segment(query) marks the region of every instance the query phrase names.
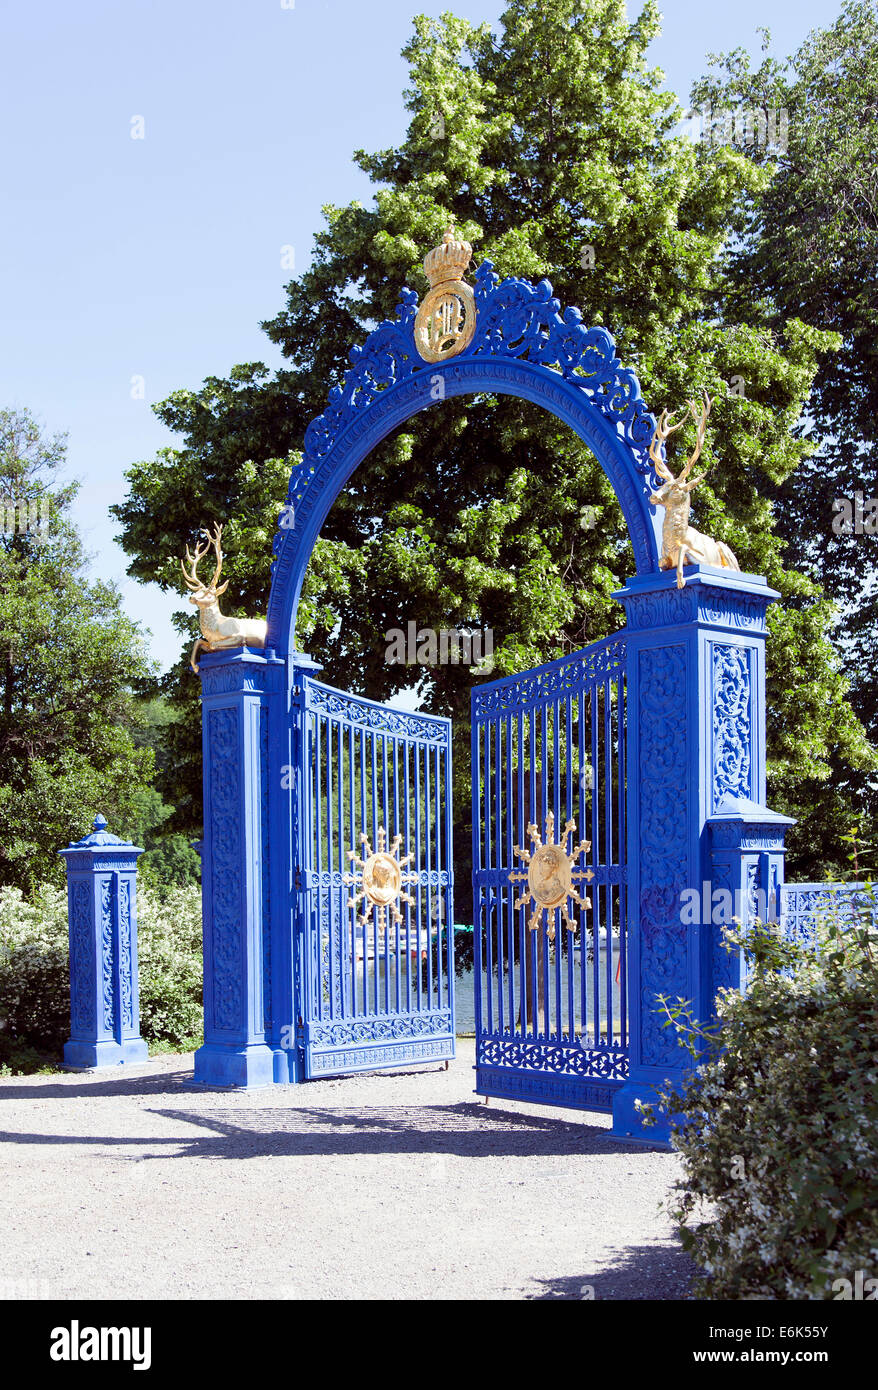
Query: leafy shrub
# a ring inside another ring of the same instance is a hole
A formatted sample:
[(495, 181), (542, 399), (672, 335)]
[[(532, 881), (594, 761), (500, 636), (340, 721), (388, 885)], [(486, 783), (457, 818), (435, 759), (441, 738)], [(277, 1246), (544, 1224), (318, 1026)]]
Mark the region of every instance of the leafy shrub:
[(138, 937), (141, 1027), (142, 1036), (150, 1043), (162, 1043), (184, 1050), (200, 1040), (203, 1025), (202, 994), (203, 984), (201, 894), (198, 886), (174, 886), (161, 891), (142, 887), (138, 891)]
[[(0, 1059), (32, 1071), (34, 1056), (59, 1055), (70, 1033), (67, 892), (45, 885), (27, 902), (18, 888), (0, 888)], [(199, 889), (193, 886), (157, 890), (142, 884), (138, 887), (138, 943), (142, 1037), (150, 1044), (187, 1050), (200, 1039), (202, 1020), (201, 906)]]
[(752, 976), (748, 993), (722, 992), (716, 1027), (699, 1030), (683, 1010), (669, 1010), (693, 1050), (707, 1059), (676, 1091), (664, 1093), (663, 1106), (671, 1117), (672, 1143), (682, 1157), (685, 1172), (670, 1205), (684, 1245), (704, 1272), (699, 1294), (710, 1299), (834, 1299), (833, 1281), (878, 1275), (878, 967), (875, 934), (866, 924), (847, 928), (831, 920), (820, 925), (813, 947), (783, 941), (774, 929), (760, 924), (731, 940), (745, 950)]
[(10, 1060), (24, 1048), (36, 1053), (59, 1053), (70, 1033), (67, 908), (67, 890), (44, 884), (27, 902), (20, 889), (8, 886), (0, 889), (0, 1060)]

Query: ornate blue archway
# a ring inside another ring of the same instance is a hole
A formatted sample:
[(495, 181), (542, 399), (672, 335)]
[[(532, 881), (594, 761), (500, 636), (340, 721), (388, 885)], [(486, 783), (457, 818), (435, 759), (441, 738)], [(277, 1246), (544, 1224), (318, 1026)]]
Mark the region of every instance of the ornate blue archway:
[(446, 362), (429, 363), (420, 356), (414, 339), (417, 295), (407, 288), (401, 291), (398, 320), (381, 323), (360, 347), (353, 348), (343, 386), (332, 390), (327, 410), (307, 427), (303, 462), (293, 470), (282, 524), (274, 541), (275, 558), (269, 607), (267, 646), (283, 656), (292, 651), (295, 617), (304, 575), (315, 542), (333, 502), (357, 466), (386, 435), (416, 413), (450, 397), (480, 393), (506, 394), (533, 401), (566, 422), (592, 450), (612, 484), (627, 523), (638, 575), (657, 572), (662, 523), (647, 499), (656, 482), (648, 452), (656, 423), (643, 402), (637, 376), (620, 362), (612, 336), (603, 328), (585, 326), (578, 308), (562, 309), (546, 279), (535, 285), (517, 278), (500, 279), (486, 260), (475, 275), (476, 328), (469, 347)]
[[(547, 281), (499, 280), (488, 261), (479, 268), (473, 289), (447, 276), (432, 252), (425, 263), (433, 288), (419, 309), (414, 292), (402, 291), (397, 321), (382, 323), (351, 356), (351, 368), (305, 436), (304, 458), (294, 472), (277, 536), (265, 648), (210, 651), (200, 661), (203, 699), (205, 1043), (195, 1056), (195, 1085), (255, 1086), (301, 1080), (315, 1073), (308, 1056), (333, 1043), (336, 1070), (370, 1065), (376, 1050), (355, 1025), (334, 1019), (333, 974), (323, 970), (324, 920), (315, 904), (342, 890), (342, 859), (353, 847), (320, 772), (324, 764), (342, 786), (341, 740), (377, 738), (416, 745), (413, 766), (436, 766), (449, 747), (442, 721), (392, 710), (319, 685), (311, 659), (293, 649), (297, 604), (313, 546), (334, 499), (371, 448), (413, 414), (453, 395), (505, 393), (538, 403), (570, 426), (594, 452), (616, 493), (628, 526), (637, 572), (617, 596), (626, 607), (627, 627), (615, 635), (614, 679), (624, 692), (624, 768), (616, 784), (625, 801), (626, 864), (605, 864), (602, 871), (624, 885), (628, 938), (628, 1077), (611, 1096), (615, 1133), (647, 1137), (639, 1107), (662, 1081), (679, 1076), (689, 1060), (657, 1014), (658, 995), (690, 999), (699, 1018), (708, 1017), (718, 985), (738, 983), (741, 962), (727, 957), (712, 918), (687, 919), (680, 913), (685, 894), (709, 895), (712, 884), (746, 895), (761, 889), (776, 898), (783, 883), (783, 824), (765, 808), (765, 612), (776, 596), (762, 577), (704, 565), (687, 567), (685, 588), (677, 589), (675, 573), (659, 570), (660, 522), (647, 500), (656, 483), (648, 453), (655, 427), (633, 372), (622, 366), (609, 332), (584, 326), (578, 309), (562, 310)], [(553, 703), (572, 688), (568, 669), (599, 658), (588, 650), (525, 675), (527, 700)], [(503, 683), (476, 687), (491, 718), (507, 720), (510, 695)], [(331, 858), (313, 861), (314, 823), (325, 804)], [(405, 1043), (405, 1056), (449, 1056), (444, 1039)], [(446, 240), (444, 270), (464, 272), (470, 247)], [(334, 1037), (302, 1007), (306, 994), (321, 1012), (326, 980)], [(546, 1099), (567, 1104), (566, 1082), (537, 1077)], [(435, 860), (420, 871), (441, 887), (453, 877)], [(351, 789), (350, 805), (361, 810), (367, 796)], [(447, 304), (457, 294), (465, 330)], [(321, 722), (330, 728), (324, 745), (314, 731)], [(413, 1021), (437, 1032), (435, 1017)], [(388, 1049), (400, 1020), (389, 1019)], [(458, 339), (447, 352), (448, 324)]]

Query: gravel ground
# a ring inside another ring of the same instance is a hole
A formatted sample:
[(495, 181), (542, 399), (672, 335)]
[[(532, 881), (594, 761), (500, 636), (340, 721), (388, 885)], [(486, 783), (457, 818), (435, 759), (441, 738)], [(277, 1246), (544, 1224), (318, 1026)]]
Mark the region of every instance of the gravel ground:
[(0, 1247), (3, 1253), (0, 1298), (495, 1299), (686, 1299), (692, 1270), (658, 1209), (679, 1169), (675, 1155), (609, 1139), (609, 1118), (473, 1096), (473, 1042), (462, 1040), (448, 1071), (432, 1065), (250, 1093), (187, 1090), (192, 1056), (168, 1056), (122, 1074), (21, 1077), (0, 1080)]

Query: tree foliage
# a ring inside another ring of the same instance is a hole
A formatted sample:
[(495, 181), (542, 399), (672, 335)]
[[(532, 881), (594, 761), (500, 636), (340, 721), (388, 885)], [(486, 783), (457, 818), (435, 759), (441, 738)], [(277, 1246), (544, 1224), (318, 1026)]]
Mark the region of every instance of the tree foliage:
[[(836, 644), (851, 684), (851, 702), (873, 741), (878, 741), (878, 657), (876, 653), (878, 536), (874, 525), (857, 524), (856, 492), (865, 500), (878, 498), (878, 98), (878, 10), (873, 0), (844, 0), (836, 22), (812, 33), (787, 63), (769, 54), (770, 35), (764, 30), (764, 56), (755, 70), (744, 49), (713, 58), (712, 72), (693, 88), (693, 103), (710, 110), (746, 110), (763, 115), (787, 112), (786, 149), (760, 141), (758, 124), (751, 126), (744, 151), (771, 176), (754, 197), (742, 199), (736, 218), (736, 238), (728, 247), (729, 310), (768, 331), (778, 333), (793, 316), (838, 337), (839, 350), (821, 356), (798, 433), (818, 447), (772, 491), (777, 530), (800, 569), (817, 579), (837, 605)], [(878, 819), (878, 798), (871, 764), (851, 767), (838, 747), (829, 751), (832, 792), (818, 797), (825, 818), (839, 828), (847, 805), (860, 801)], [(817, 790), (808, 776), (790, 804), (813, 803)], [(840, 504), (848, 498), (850, 517)]]
[[(784, 600), (770, 615), (771, 795), (777, 807), (800, 815), (798, 859), (806, 869), (832, 855), (820, 826), (833, 795), (826, 785), (831, 765), (867, 766), (873, 757), (850, 711), (829, 636), (832, 612), (813, 576), (786, 547), (770, 500), (814, 449), (795, 432), (821, 358), (839, 339), (793, 314), (777, 330), (733, 305), (724, 254), (741, 208), (767, 189), (771, 173), (733, 146), (699, 147), (675, 132), (682, 112), (644, 56), (660, 25), (654, 0), (630, 23), (620, 0), (510, 0), (497, 33), (452, 16), (418, 17), (404, 55), (409, 63), (408, 130), (400, 147), (354, 157), (377, 186), (373, 205), (327, 206), (310, 267), (288, 285), (286, 306), (263, 327), (290, 364), (275, 374), (254, 362), (170, 396), (156, 413), (184, 442), (129, 470), (129, 496), (116, 510), (133, 575), (176, 588), (178, 557), (198, 524), (225, 521), (232, 598), (250, 615), (266, 609), (275, 518), (307, 424), (342, 378), (350, 347), (395, 310), (400, 287), (427, 288), (420, 262), (450, 222), (504, 273), (551, 280), (562, 303), (579, 304), (589, 322), (610, 328), (655, 410), (707, 390), (715, 400), (705, 457), (709, 477), (694, 496), (694, 525), (732, 545), (744, 569), (765, 574)], [(326, 679), (384, 700), (411, 683), (410, 672), (384, 661), (390, 627), (491, 627), (496, 674), (519, 671), (597, 639), (624, 621), (613, 595), (634, 567), (614, 492), (588, 449), (553, 417), (513, 398), (452, 399), (416, 416), (374, 450), (337, 499), (312, 556), (299, 613), (296, 645), (322, 660)], [(181, 827), (197, 825), (200, 792), (195, 683), (181, 663), (164, 688), (190, 715), (174, 730), (175, 768), (167, 787)], [(470, 669), (451, 665), (426, 671), (419, 687), (426, 706), (455, 719), (459, 829), (467, 821)], [(583, 529), (582, 507), (595, 508), (596, 526)], [(737, 375), (749, 382), (745, 399), (731, 385)]]
[[(58, 482), (65, 453), (64, 437), (46, 438), (28, 411), (1, 410), (0, 415), (0, 494), (16, 502), (15, 524), (0, 535), (0, 884), (29, 890), (46, 881), (63, 882), (63, 865), (56, 851), (88, 831), (98, 810), (107, 815), (114, 830), (123, 828), (133, 814), (137, 797), (152, 779), (152, 751), (136, 745), (134, 731), (138, 722), (136, 688), (150, 676), (151, 668), (138, 627), (123, 614), (119, 591), (101, 580), (89, 580), (81, 540), (66, 514), (77, 487)], [(21, 502), (28, 503), (28, 527), (21, 527)]]

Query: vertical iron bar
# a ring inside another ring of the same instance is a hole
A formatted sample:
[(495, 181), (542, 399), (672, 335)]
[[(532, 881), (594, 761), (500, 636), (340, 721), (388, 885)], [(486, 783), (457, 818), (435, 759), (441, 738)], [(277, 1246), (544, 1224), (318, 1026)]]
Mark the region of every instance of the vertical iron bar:
[[(494, 952), (493, 947), (494, 918), (496, 914), (496, 903), (497, 895), (495, 886), (487, 886), (486, 891), (486, 970), (487, 1030), (490, 1035), (494, 1032), (493, 965)], [(493, 720), (487, 718), (484, 725), (484, 770), (482, 784), (483, 830), (484, 836), (484, 864), (486, 871), (492, 868), (490, 820), (491, 796), (491, 733), (493, 726)]]
[(607, 865), (607, 881), (605, 891), (606, 945), (605, 966), (605, 978), (608, 1045), (612, 1046), (613, 941), (613, 891), (610, 879), (610, 872), (613, 861), (613, 841), (612, 824), (613, 802), (612, 771), (612, 707), (610, 678), (606, 677), (603, 684), (604, 692), (604, 846)]
[(416, 911), (416, 980), (417, 1012), (422, 1010), (422, 991), (420, 961), (421, 957), (422, 868), (421, 809), (420, 750), (420, 743), (416, 740), (413, 744), (414, 766), (416, 845), (416, 863), (418, 867), (418, 883), (416, 889), (417, 902)]
[[(565, 708), (566, 750), (566, 812), (568, 820), (575, 820), (575, 829), (573, 833), (573, 846), (579, 843), (579, 820), (573, 815), (573, 782), (575, 762), (572, 723), (574, 694), (567, 694)], [(574, 919), (579, 925), (576, 933), (567, 932), (566, 939), (567, 1006), (568, 1020), (567, 1033), (571, 1044), (575, 1044), (574, 988), (573, 980), (574, 944), (577, 940), (582, 943), (584, 935), (584, 915), (582, 909), (574, 906)], [(580, 880), (579, 890), (580, 896), (584, 896)]]
[[(506, 812), (505, 823), (506, 838), (505, 856), (507, 873), (517, 867), (513, 854), (515, 762), (513, 735), (513, 722), (517, 726), (517, 717), (508, 712), (506, 719), (506, 737), (507, 759), (505, 771)], [(514, 885), (509, 884), (507, 890), (507, 928), (505, 946), (508, 987), (508, 1016), (507, 1029), (511, 1034), (515, 1025), (514, 995), (515, 957), (514, 947), (515, 919), (513, 904), (515, 898)]]
[(626, 811), (627, 789), (627, 690), (624, 673), (620, 670), (618, 678), (619, 731), (619, 849), (620, 876), (619, 893), (619, 910), (620, 936), (619, 953), (620, 1005), (619, 1009), (620, 1045), (628, 1048), (627, 978), (627, 918), (628, 902), (627, 885), (625, 881), (625, 867), (627, 863), (627, 820)]
[[(599, 699), (597, 682), (592, 681), (590, 687), (591, 723), (591, 759), (593, 771), (591, 818), (592, 853), (597, 866), (602, 860), (599, 832), (600, 822), (599, 813), (600, 789), (600, 769), (598, 749)], [(594, 949), (592, 980), (592, 1041), (595, 1046), (600, 1044), (600, 969), (601, 949), (600, 934), (601, 928), (600, 887), (597, 879), (594, 884), (593, 915)]]
[[(553, 714), (554, 803), (556, 823), (556, 843), (562, 844), (563, 829), (561, 811), (561, 761), (563, 753), (561, 734), (561, 702), (557, 698), (554, 703)], [(561, 962), (563, 939), (567, 930), (563, 922), (561, 912), (554, 913), (557, 925), (554, 943), (555, 1007), (555, 1031), (558, 1042), (562, 1041), (563, 1034), (562, 1026)], [(547, 1037), (550, 1032), (549, 1021), (547, 1016)], [(563, 842), (566, 849), (567, 836), (563, 835)], [(548, 940), (546, 946), (548, 956)]]
[(498, 715), (495, 723), (496, 733), (496, 752), (494, 764), (494, 818), (496, 863), (493, 867), (497, 870), (496, 908), (497, 926), (497, 993), (498, 1003), (497, 1026), (500, 1032), (504, 1032), (505, 1014), (505, 918), (507, 903), (506, 889), (502, 885), (499, 871), (502, 867), (504, 839), (502, 829), (501, 781), (503, 766), (503, 717)]

